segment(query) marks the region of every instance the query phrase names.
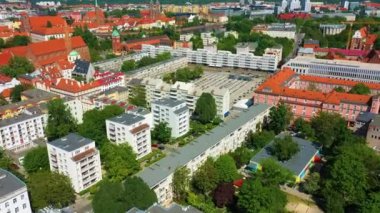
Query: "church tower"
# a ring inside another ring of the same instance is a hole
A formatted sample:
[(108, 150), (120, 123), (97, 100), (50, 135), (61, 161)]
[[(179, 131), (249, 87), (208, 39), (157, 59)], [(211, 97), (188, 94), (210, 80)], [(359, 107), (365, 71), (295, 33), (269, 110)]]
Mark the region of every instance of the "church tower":
[(117, 55), (121, 55), (121, 39), (120, 34), (117, 29), (114, 29), (112, 33), (112, 44), (113, 54)]
[(70, 35), (70, 29), (66, 22), (65, 22), (64, 26), (64, 30), (65, 36), (64, 38), (66, 50), (66, 54), (68, 55), (72, 50), (72, 43)]

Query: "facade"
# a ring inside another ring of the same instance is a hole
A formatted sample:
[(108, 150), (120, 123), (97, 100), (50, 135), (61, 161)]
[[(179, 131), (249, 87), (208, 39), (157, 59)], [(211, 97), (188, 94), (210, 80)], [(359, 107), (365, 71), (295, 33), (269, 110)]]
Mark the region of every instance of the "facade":
[(47, 121), (47, 115), (38, 110), (34, 108), (32, 109), (24, 110), (22, 113), (15, 117), (2, 120), (0, 120), (0, 146), (2, 149), (17, 152), (30, 148), (34, 146), (34, 141), (38, 139), (45, 140), (44, 128), (46, 127)]
[(1, 187), (0, 194), (0, 212), (9, 213), (32, 213), (28, 194), (26, 184), (19, 179), (11, 173), (6, 170), (0, 168), (0, 183)]
[(180, 37), (180, 41), (184, 41), (188, 42), (192, 39), (193, 35), (192, 33), (187, 33), (189, 34), (181, 34)]
[(146, 100), (149, 107), (152, 102), (160, 99), (168, 97), (179, 100), (185, 100), (190, 112), (192, 112), (195, 110), (196, 102), (203, 92), (207, 92), (211, 94), (214, 98), (217, 106), (217, 115), (222, 118), (223, 118), (229, 114), (230, 106), (230, 91), (226, 88), (220, 88), (212, 86), (206, 88), (202, 88), (198, 87), (193, 83), (189, 83), (179, 82), (179, 81), (172, 85), (167, 83), (160, 79), (145, 78), (145, 79), (133, 81), (129, 83), (135, 83), (129, 85), (130, 88), (136, 85), (140, 85), (144, 86), (146, 95)]
[(326, 35), (334, 35), (339, 34), (344, 30), (346, 29), (346, 25), (344, 24), (320, 24), (320, 28), (323, 34)]
[(50, 169), (54, 172), (58, 172), (69, 177), (73, 188), (77, 193), (86, 189), (99, 182), (102, 178), (100, 155), (95, 145), (95, 141), (83, 137), (74, 133), (70, 133), (70, 134), (62, 138), (47, 143), (47, 147), (49, 156)]
[(368, 28), (366, 27), (362, 27), (362, 28), (354, 32), (353, 36), (352, 37), (350, 45), (350, 49), (361, 50), (370, 50), (372, 49), (377, 38), (377, 35), (375, 34), (370, 34)]
[(89, 61), (81, 60), (79, 59), (74, 62), (75, 65), (73, 70), (72, 71), (72, 77), (78, 77), (83, 78), (86, 82), (90, 82), (90, 80), (94, 78), (95, 70), (91, 63)]
[(150, 166), (137, 174), (157, 195), (158, 203), (165, 206), (169, 204), (173, 201), (173, 194), (172, 181), (174, 172), (177, 168), (186, 167), (190, 170), (190, 174), (192, 174), (206, 161), (208, 157), (216, 158), (221, 155), (225, 154), (241, 146), (245, 138), (249, 131), (256, 132), (256, 124), (264, 122), (269, 114), (269, 106), (264, 104), (257, 105), (239, 113), (236, 117), (213, 129), (209, 134), (205, 134), (196, 139), (192, 142), (180, 148), (176, 151)]
[[(262, 166), (260, 165), (261, 161), (270, 158), (275, 160), (283, 167), (287, 169), (292, 172), (295, 177), (295, 182), (298, 183), (302, 181), (308, 173), (310, 169), (314, 164), (315, 162), (320, 160), (320, 155), (319, 151), (321, 147), (314, 143), (313, 142), (296, 137), (292, 137), (292, 140), (297, 143), (300, 150), (293, 156), (289, 160), (283, 161), (277, 161), (277, 158), (271, 155), (270, 148), (273, 144), (274, 140), (268, 144), (250, 160), (250, 162), (248, 166), (248, 170), (254, 171), (261, 170)], [(285, 136), (285, 134), (281, 134), (277, 136), (281, 138)]]
[(160, 46), (156, 47), (151, 45), (142, 45), (142, 52), (148, 53), (152, 56), (156, 55), (163, 52), (170, 52), (173, 56), (177, 57), (181, 57), (186, 56), (189, 63), (201, 64), (213, 67), (232, 67), (250, 69), (254, 69), (274, 72), (277, 68), (278, 64), (281, 60), (281, 56), (278, 55), (277, 52), (273, 52), (268, 48), (262, 56), (257, 56), (251, 53), (238, 54), (234, 54), (228, 51), (212, 51), (205, 49), (201, 49), (193, 50), (186, 48), (180, 48), (174, 49), (170, 47), (166, 46)]
[[(350, 123), (350, 125), (354, 125), (355, 121), (361, 112), (370, 112), (375, 114), (379, 114), (380, 105), (378, 96), (361, 95), (346, 93), (341, 93), (334, 91), (334, 87), (341, 86), (347, 91), (359, 82), (314, 76), (298, 75), (290, 69), (284, 69), (275, 75), (269, 78), (256, 89), (254, 95), (254, 103), (263, 103), (271, 105), (276, 105), (281, 102), (287, 104), (291, 109), (293, 113), (296, 117), (301, 117), (305, 119), (309, 119), (316, 115), (319, 111), (325, 111), (338, 113)], [(380, 84), (365, 84), (371, 88), (373, 94), (377, 94)]]
[(171, 129), (171, 136), (175, 138), (180, 137), (184, 135), (189, 131), (190, 121), (190, 113), (185, 101), (168, 98), (164, 98), (152, 102), (151, 105), (153, 116), (154, 126), (161, 122), (166, 122)]
[(213, 36), (211, 32), (203, 32), (205, 33), (201, 33), (201, 38), (203, 43), (203, 47), (204, 46), (212, 45), (218, 42), (218, 39), (214, 36)]
[(366, 63), (355, 61), (341, 60), (337, 60), (319, 59), (300, 56), (295, 57), (297, 58), (291, 59), (281, 67), (283, 68), (289, 68), (293, 70), (299, 74), (312, 75), (324, 77), (329, 77), (350, 80), (368, 82), (380, 82), (380, 67), (376, 64)]
[(141, 158), (145, 156), (151, 152), (151, 138), (150, 134), (151, 126), (151, 121), (145, 116), (129, 112), (106, 120), (107, 138), (112, 142), (117, 144), (128, 143), (132, 148), (137, 155), (137, 158)]
[(267, 35), (271, 37), (285, 38), (292, 39), (294, 40), (296, 35), (296, 26), (295, 24), (285, 23), (272, 23), (274, 24), (266, 25), (258, 25), (252, 28), (252, 32), (260, 32)]
[(368, 146), (372, 148), (377, 151), (380, 151), (380, 117), (379, 115), (375, 115), (371, 121), (370, 121), (367, 132), (366, 139)]

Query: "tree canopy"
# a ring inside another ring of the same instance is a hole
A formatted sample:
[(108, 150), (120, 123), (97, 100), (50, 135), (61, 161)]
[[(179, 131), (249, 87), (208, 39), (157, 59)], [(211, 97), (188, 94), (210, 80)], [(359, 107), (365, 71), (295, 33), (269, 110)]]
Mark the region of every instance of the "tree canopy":
[(280, 184), (284, 184), (290, 182), (294, 182), (294, 175), (288, 170), (280, 165), (274, 160), (269, 158), (270, 159), (266, 159), (261, 162), (260, 163), (262, 167), (262, 170), (257, 173), (257, 177), (259, 177), (262, 183), (267, 186), (279, 186)]
[(175, 83), (176, 81), (187, 82), (197, 79), (201, 77), (203, 73), (203, 68), (199, 66), (197, 66), (192, 70), (189, 68), (183, 68), (179, 69), (175, 72), (166, 74), (163, 79), (165, 82), (170, 83)]
[(303, 118), (300, 117), (296, 119), (294, 123), (294, 127), (296, 132), (299, 133), (297, 136), (305, 139), (313, 139), (315, 136), (315, 132), (310, 123), (310, 122), (305, 121)]
[(161, 122), (157, 124), (152, 131), (151, 134), (153, 140), (157, 140), (160, 143), (167, 143), (170, 141), (171, 137), (171, 129), (166, 122)]
[(273, 131), (268, 131), (264, 130), (262, 131), (256, 132), (254, 133), (251, 131), (247, 134), (246, 141), (248, 147), (251, 148), (256, 149), (260, 149), (262, 148), (274, 139), (275, 135)]
[(223, 183), (219, 185), (218, 186), (214, 191), (213, 194), (213, 200), (216, 206), (220, 208), (231, 205), (232, 204), (234, 200), (235, 188), (232, 182), (228, 183)]
[(12, 89), (11, 94), (11, 99), (12, 103), (15, 103), (21, 101), (21, 93), (25, 90), (25, 86), (21, 85), (17, 85)]
[(49, 206), (56, 208), (62, 208), (67, 206), (75, 202), (75, 194), (72, 188), (71, 183), (68, 177), (60, 174), (48, 171), (39, 171), (31, 174), (28, 178), (28, 191), (30, 189), (32, 209), (37, 210)]
[(0, 72), (10, 77), (17, 77), (20, 75), (33, 72), (34, 71), (34, 67), (32, 63), (26, 58), (24, 57), (14, 56), (9, 60), (8, 65), (3, 66), (0, 68)]
[(129, 97), (128, 99), (130, 103), (136, 106), (145, 107), (146, 107), (147, 104), (146, 99), (146, 93), (145, 89), (142, 85), (138, 85), (133, 87), (129, 95)]
[(289, 125), (293, 115), (289, 107), (286, 105), (282, 103), (281, 103), (276, 106), (274, 106), (270, 109), (269, 118), (268, 129), (274, 131), (275, 134), (279, 134), (282, 131)]
[(199, 121), (204, 124), (209, 123), (214, 119), (217, 113), (217, 108), (215, 100), (213, 96), (209, 93), (202, 93), (202, 94), (199, 98), (196, 103), (196, 107), (194, 113)]
[(203, 165), (200, 166), (197, 170), (193, 176), (192, 180), (192, 184), (196, 190), (204, 194), (206, 194), (214, 190), (218, 184), (219, 182), (218, 171), (215, 167), (214, 162), (212, 158), (208, 158)]
[(363, 83), (359, 83), (357, 84), (353, 87), (350, 89), (349, 93), (354, 94), (367, 95), (371, 93), (371, 91), (368, 86)]
[(215, 162), (215, 167), (217, 171), (219, 179), (220, 182), (224, 182), (226, 183), (231, 182), (239, 178), (239, 174), (238, 174), (236, 166), (233, 158), (229, 155), (221, 155)]
[(174, 200), (178, 202), (182, 202), (186, 200), (189, 188), (190, 178), (190, 171), (187, 167), (183, 167), (181, 168), (177, 168), (174, 173), (172, 183), (174, 196)]
[(275, 156), (276, 156), (279, 161), (284, 161), (288, 160), (299, 151), (299, 148), (297, 143), (293, 141), (292, 137), (288, 135), (287, 135), (282, 138), (275, 138), (273, 143), (271, 147), (271, 154)]
[(29, 174), (35, 172), (42, 170), (48, 171), (50, 169), (49, 162), (48, 152), (46, 147), (37, 147), (27, 152), (27, 153), (24, 158), (23, 165), (25, 169)]
[(76, 130), (77, 125), (75, 120), (71, 114), (68, 108), (64, 103), (62, 99), (56, 99), (49, 101), (47, 105), (48, 111), (48, 119), (47, 126), (45, 131), (47, 136), (49, 140), (53, 140), (67, 135), (68, 133), (73, 132)]
[(101, 150), (101, 154), (103, 161), (104, 166), (107, 171), (107, 175), (110, 180), (115, 181), (121, 181), (140, 170), (140, 165), (136, 159), (136, 155), (130, 146), (126, 143), (117, 145), (108, 142), (103, 145)]

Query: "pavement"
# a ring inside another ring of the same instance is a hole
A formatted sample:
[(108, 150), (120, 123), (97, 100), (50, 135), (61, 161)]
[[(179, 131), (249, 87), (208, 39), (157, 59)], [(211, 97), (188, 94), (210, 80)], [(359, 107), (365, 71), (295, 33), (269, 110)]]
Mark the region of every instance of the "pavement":
[(93, 213), (92, 206), (91, 207), (91, 202), (88, 196), (90, 196), (87, 194), (82, 196), (78, 195), (77, 195), (76, 199), (75, 204), (72, 205), (72, 207), (75, 213)]

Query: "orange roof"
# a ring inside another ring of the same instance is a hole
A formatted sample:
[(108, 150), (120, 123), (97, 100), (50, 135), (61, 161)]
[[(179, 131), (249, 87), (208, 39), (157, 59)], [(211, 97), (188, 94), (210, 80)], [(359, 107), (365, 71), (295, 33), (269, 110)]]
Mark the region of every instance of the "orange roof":
[(82, 83), (75, 80), (69, 79), (58, 79), (57, 83), (54, 85), (52, 85), (52, 88), (56, 88), (56, 89), (72, 93), (78, 93), (80, 92), (89, 90), (100, 86), (100, 85), (97, 81), (89, 83)]
[[(315, 82), (320, 83), (336, 85), (340, 85), (352, 87), (359, 83), (360, 82), (349, 80), (338, 79), (321, 77), (316, 76), (300, 75), (300, 79), (303, 81)], [(380, 90), (380, 84), (376, 83), (363, 83), (371, 89), (374, 90)]]
[(12, 90), (11, 88), (6, 88), (8, 89), (4, 89), (1, 93), (0, 95), (5, 98), (9, 98), (11, 96)]
[(29, 17), (29, 20), (31, 29), (40, 28), (44, 28), (47, 26), (48, 20), (52, 25), (53, 26), (64, 26), (66, 22), (62, 17), (58, 16), (32, 16), (34, 17)]
[[(28, 48), (31, 48), (32, 53), (37, 56), (48, 54), (52, 53), (66, 50), (65, 43), (64, 39), (56, 39), (52, 40), (35, 43), (32, 43), (27, 46), (21, 46), (4, 49), (3, 52), (9, 52), (15, 54), (13, 55), (22, 56), (26, 56)], [(75, 36), (75, 37), (71, 37), (72, 48), (77, 48), (86, 47), (86, 45), (81, 36)]]
[(373, 45), (375, 42), (377, 38), (377, 35), (375, 34), (369, 34), (366, 40), (366, 44), (369, 45)]
[[(325, 78), (324, 77), (308, 76), (301, 75), (301, 76), (296, 75), (290, 68), (286, 68), (281, 71), (270, 77), (255, 90), (256, 93), (266, 93), (279, 96), (298, 98), (309, 100), (321, 101), (322, 102), (334, 104), (338, 104), (341, 102), (346, 102), (363, 104), (367, 104), (371, 100), (371, 96), (367, 95), (360, 95), (344, 93), (340, 93), (333, 91), (326, 93), (315, 91), (311, 91), (300, 89), (295, 89), (286, 87), (287, 82), (297, 77), (304, 81), (316, 82), (321, 83), (342, 85), (353, 86), (359, 82), (344, 80)], [(372, 89), (380, 89), (380, 84), (370, 83), (364, 83)]]
[[(53, 27), (49, 28), (43, 27), (33, 29), (31, 32), (35, 34), (46, 35), (60, 34), (64, 34), (65, 32), (65, 28), (61, 26), (57, 27)], [(68, 32), (71, 33), (73, 32), (73, 29), (71, 28), (69, 28)]]
[(7, 65), (10, 59), (12, 58), (12, 54), (8, 52), (4, 52), (6, 53), (0, 53), (0, 66), (2, 66)]

